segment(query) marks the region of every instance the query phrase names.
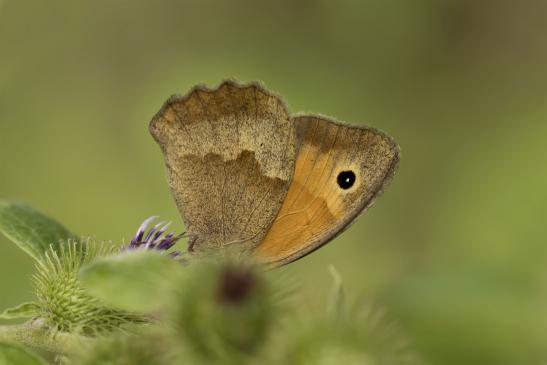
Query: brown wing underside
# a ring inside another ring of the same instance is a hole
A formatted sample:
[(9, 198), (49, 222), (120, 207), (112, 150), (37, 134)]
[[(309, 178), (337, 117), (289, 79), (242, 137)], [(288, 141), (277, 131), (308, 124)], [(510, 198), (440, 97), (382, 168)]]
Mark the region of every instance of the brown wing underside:
[(260, 242), (277, 214), (286, 195), (293, 174), (296, 151), (295, 129), (283, 101), (256, 84), (241, 85), (227, 80), (214, 90), (197, 87), (184, 97), (171, 97), (152, 121), (149, 129), (163, 151), (171, 190), (188, 232), (196, 237), (195, 249), (214, 248), (231, 244), (239, 244), (250, 250)]
[[(398, 147), (392, 139), (377, 130), (349, 126), (320, 117), (302, 116), (293, 119), (297, 130), (298, 150), (294, 175), (285, 200), (273, 224), (255, 252), (260, 260), (274, 266), (281, 265), (295, 260), (311, 252), (327, 242), (353, 222), (357, 216), (370, 206), (383, 189), (394, 173), (399, 157)], [(347, 190), (341, 188), (337, 182), (337, 178), (341, 171), (353, 171), (356, 176), (355, 184)]]

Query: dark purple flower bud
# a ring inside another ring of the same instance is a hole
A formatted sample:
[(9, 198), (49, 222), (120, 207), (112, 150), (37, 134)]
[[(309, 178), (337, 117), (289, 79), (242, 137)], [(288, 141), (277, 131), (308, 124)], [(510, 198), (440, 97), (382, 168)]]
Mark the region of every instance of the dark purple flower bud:
[[(165, 252), (172, 248), (181, 238), (186, 237), (184, 232), (178, 235), (173, 232), (164, 235), (166, 229), (170, 226), (171, 222), (161, 222), (155, 225), (147, 231), (148, 227), (154, 220), (158, 218), (157, 216), (152, 216), (144, 221), (140, 226), (130, 243), (125, 249), (129, 250), (138, 249), (151, 249)], [(179, 251), (174, 251), (168, 254), (169, 256), (179, 258), (183, 254)]]

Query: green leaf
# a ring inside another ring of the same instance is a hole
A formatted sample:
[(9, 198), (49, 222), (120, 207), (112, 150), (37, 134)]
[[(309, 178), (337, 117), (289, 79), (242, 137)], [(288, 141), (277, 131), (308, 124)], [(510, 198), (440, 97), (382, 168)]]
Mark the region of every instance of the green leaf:
[(0, 365), (48, 365), (45, 361), (34, 354), (17, 345), (5, 343), (0, 343)]
[(61, 241), (65, 241), (72, 238), (76, 238), (76, 236), (59, 223), (41, 213), (29, 206), (22, 203), (0, 201), (0, 231), (34, 259), (39, 260), (47, 249), (51, 246), (56, 249)]
[(82, 285), (93, 295), (114, 306), (125, 310), (143, 312), (153, 311), (162, 308), (168, 300), (166, 298), (182, 268), (180, 263), (163, 254), (148, 250), (137, 250), (123, 253), (118, 255), (105, 257), (95, 260), (81, 269), (79, 277)]
[(36, 303), (32, 302), (27, 302), (13, 308), (9, 308), (0, 313), (0, 319), (4, 319), (27, 318), (35, 316), (38, 312), (39, 307)]

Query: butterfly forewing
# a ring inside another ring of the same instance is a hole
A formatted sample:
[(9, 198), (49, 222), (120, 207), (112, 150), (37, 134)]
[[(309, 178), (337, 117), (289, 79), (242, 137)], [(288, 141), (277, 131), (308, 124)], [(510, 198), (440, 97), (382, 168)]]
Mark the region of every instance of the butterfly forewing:
[(272, 265), (280, 265), (296, 260), (326, 243), (352, 223), (358, 215), (371, 205), (392, 177), (399, 159), (399, 149), (393, 140), (383, 133), (371, 128), (353, 127), (321, 117), (307, 116), (293, 118), (297, 130), (298, 150), (294, 175), (285, 200), (274, 222), (264, 239), (256, 249), (256, 254), (260, 260)]

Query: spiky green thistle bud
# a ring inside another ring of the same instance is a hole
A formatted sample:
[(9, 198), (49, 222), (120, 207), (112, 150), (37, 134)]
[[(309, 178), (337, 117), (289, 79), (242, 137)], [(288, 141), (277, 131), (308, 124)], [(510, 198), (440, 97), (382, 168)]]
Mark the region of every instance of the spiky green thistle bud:
[(97, 257), (112, 254), (116, 250), (111, 244), (97, 243), (90, 240), (79, 242), (71, 240), (59, 246), (57, 251), (52, 249), (48, 250), (42, 259), (36, 262), (37, 272), (33, 277), (37, 295), (38, 315), (47, 327), (63, 332), (90, 334), (118, 328), (126, 324), (147, 322), (146, 318), (142, 315), (119, 310), (106, 306), (99, 300), (91, 296), (78, 284), (78, 272), (82, 266)]
[(297, 330), (284, 337), (281, 341), (285, 343), (284, 348), (278, 351), (278, 356), (274, 362), (292, 365), (332, 365), (336, 364), (383, 365), (410, 365), (416, 363), (416, 355), (409, 349), (408, 342), (393, 322), (386, 320), (383, 311), (374, 309), (368, 305), (351, 310), (343, 310), (339, 316), (328, 316), (324, 318), (307, 318), (306, 322), (293, 325)]

